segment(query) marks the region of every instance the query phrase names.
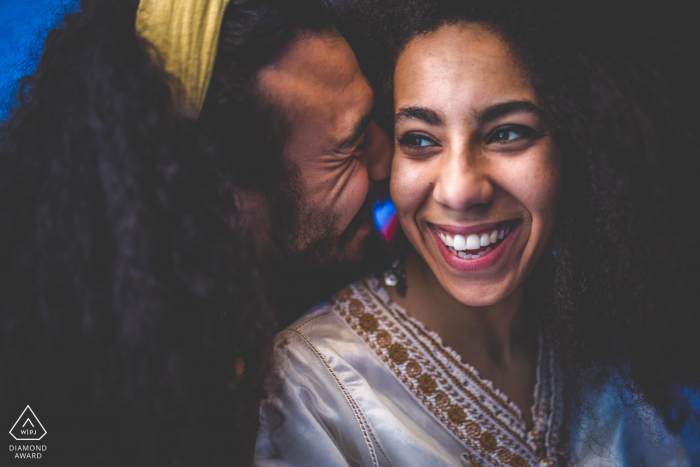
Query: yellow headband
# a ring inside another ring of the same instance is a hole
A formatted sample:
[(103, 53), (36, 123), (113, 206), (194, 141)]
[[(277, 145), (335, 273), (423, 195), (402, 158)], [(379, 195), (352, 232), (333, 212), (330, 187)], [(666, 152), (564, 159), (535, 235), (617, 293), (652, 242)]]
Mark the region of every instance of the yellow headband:
[(230, 0), (141, 0), (136, 15), (136, 31), (139, 36), (147, 40), (157, 49), (166, 71), (178, 79), (182, 89), (173, 90), (176, 101), (186, 115), (196, 118), (201, 110), (209, 84), (216, 56), (221, 23), (226, 8)]

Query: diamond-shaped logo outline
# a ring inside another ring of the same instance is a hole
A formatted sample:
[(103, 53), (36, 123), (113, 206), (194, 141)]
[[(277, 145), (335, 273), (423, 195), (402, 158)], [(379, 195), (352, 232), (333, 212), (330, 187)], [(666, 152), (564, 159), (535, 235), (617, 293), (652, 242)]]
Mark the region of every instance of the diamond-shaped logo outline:
[[(47, 432), (43, 425), (28, 404), (25, 409), (14, 424), (9, 432), (17, 441), (37, 441), (42, 439), (47, 433)], [(17, 425), (22, 419), (27, 411), (29, 410), (43, 431), (43, 434), (37, 438), (17, 438), (13, 433), (13, 431)]]

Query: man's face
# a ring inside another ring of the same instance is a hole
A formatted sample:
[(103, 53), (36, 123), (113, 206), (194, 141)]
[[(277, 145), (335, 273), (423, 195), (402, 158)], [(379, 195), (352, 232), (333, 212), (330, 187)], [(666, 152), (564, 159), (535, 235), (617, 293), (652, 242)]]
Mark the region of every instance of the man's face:
[(288, 125), (289, 132), (282, 156), (289, 173), (280, 187), (265, 200), (265, 226), (254, 233), (264, 260), (270, 261), (280, 257), (319, 266), (360, 261), (363, 257), (366, 239), (372, 232), (371, 204), (376, 198), (373, 182), (388, 178), (392, 148), (391, 140), (371, 119), (373, 93), (346, 41), (336, 33), (303, 36), (290, 44), (276, 60), (259, 71), (258, 84), (260, 91)]

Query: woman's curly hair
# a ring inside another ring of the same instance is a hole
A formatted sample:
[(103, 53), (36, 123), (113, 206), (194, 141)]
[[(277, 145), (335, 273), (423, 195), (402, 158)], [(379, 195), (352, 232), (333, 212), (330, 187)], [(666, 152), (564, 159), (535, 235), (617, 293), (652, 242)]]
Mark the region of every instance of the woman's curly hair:
[(587, 382), (612, 378), (665, 415), (671, 428), (679, 428), (689, 407), (686, 390), (700, 387), (699, 307), (693, 296), (694, 270), (698, 264), (698, 243), (691, 219), (697, 214), (699, 162), (697, 140), (699, 96), (692, 71), (697, 69), (697, 51), (681, 41), (664, 40), (652, 21), (626, 27), (609, 7), (605, 18), (584, 8), (574, 9), (541, 4), (472, 0), (356, 0), (343, 3), (344, 30), (374, 88), (384, 128), (393, 128), (393, 72), (397, 59), (412, 38), (438, 30), (441, 26), (477, 22), (494, 29), (509, 45), (528, 73), (563, 158), (562, 195), (556, 230), (549, 249), (529, 278), (528, 299), (537, 309), (541, 327), (558, 350), (573, 388)]
[(249, 0), (231, 2), (224, 17), (216, 66), (201, 118), (196, 121), (177, 115), (171, 100), (173, 78), (164, 74), (149, 46), (134, 33), (138, 0), (84, 0), (48, 34), (36, 71), (21, 81), (0, 133), (0, 396), (5, 408), (31, 406), (51, 430), (50, 448), (44, 456), (50, 464), (85, 465), (239, 465), (251, 462), (267, 350), (276, 324), (238, 201), (240, 186), (270, 185), (280, 172), (275, 150), (283, 138), (265, 104), (253, 95), (255, 72), (301, 31), (328, 28), (329, 17), (311, 1)]

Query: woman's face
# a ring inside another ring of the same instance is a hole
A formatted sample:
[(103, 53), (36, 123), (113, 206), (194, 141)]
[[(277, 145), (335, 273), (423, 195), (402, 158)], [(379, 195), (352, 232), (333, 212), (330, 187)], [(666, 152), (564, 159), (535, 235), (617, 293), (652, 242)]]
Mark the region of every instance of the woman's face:
[(542, 254), (552, 234), (557, 207), (560, 176), (560, 161), (551, 136), (544, 124), (529, 78), (505, 43), (494, 32), (478, 24), (445, 27), (411, 41), (399, 58), (395, 72), (395, 133), (396, 145), (391, 178), (391, 194), (406, 235), (448, 293), (467, 306), (487, 306), (501, 301), (521, 284)]

